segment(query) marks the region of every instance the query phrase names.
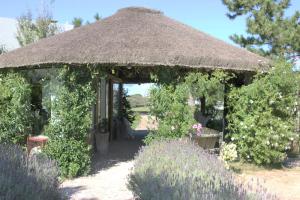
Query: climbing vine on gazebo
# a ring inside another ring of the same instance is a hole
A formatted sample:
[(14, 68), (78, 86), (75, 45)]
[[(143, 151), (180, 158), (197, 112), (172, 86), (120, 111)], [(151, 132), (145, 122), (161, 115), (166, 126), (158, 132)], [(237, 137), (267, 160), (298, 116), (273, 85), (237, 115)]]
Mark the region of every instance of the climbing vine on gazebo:
[(189, 105), (188, 100), (192, 98), (192, 101), (198, 101), (206, 96), (205, 101), (210, 111), (211, 115), (217, 102), (223, 103), (224, 97), (224, 84), (228, 82), (233, 76), (220, 70), (216, 70), (210, 73), (196, 72), (198, 71), (188, 73), (183, 70), (179, 71), (175, 71), (169, 76), (166, 75), (168, 70), (164, 71), (158, 70), (152, 76), (153, 80), (157, 82), (157, 85), (151, 89), (150, 96), (150, 111), (151, 115), (155, 116), (158, 121), (158, 130), (152, 130), (148, 137), (146, 138), (146, 142), (149, 143), (153, 140), (157, 139), (180, 138), (187, 136), (193, 124), (196, 123), (194, 116), (194, 112), (200, 109), (198, 105)]

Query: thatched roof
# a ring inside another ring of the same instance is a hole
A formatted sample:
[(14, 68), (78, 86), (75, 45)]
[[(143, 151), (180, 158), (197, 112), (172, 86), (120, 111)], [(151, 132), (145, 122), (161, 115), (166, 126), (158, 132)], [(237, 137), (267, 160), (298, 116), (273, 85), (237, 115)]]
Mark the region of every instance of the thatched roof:
[(168, 66), (200, 67), (209, 68), (220, 68), (236, 70), (243, 70), (252, 71), (263, 66), (266, 66), (267, 60), (259, 56), (244, 49), (233, 46), (226, 43), (207, 34), (165, 16), (159, 11), (142, 8), (131, 7), (120, 10), (115, 14), (100, 21), (53, 36), (39, 41), (33, 44), (15, 50), (0, 56), (0, 68), (38, 66), (46, 64), (106, 64), (110, 63), (122, 66), (126, 65), (149, 66), (155, 66), (159, 65)]

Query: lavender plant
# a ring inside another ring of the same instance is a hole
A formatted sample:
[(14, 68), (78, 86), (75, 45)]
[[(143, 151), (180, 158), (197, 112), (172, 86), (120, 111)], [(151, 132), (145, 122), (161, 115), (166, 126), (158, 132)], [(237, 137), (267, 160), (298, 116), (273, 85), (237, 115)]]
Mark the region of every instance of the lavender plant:
[(8, 145), (0, 144), (0, 199), (7, 200), (28, 200), (26, 199), (35, 200), (52, 200), (61, 199), (61, 195), (58, 189), (59, 185), (58, 178), (58, 169), (55, 162), (51, 161), (43, 154), (30, 157), (27, 157), (26, 153), (18, 146), (14, 145)]
[(143, 200), (154, 199), (175, 200), (184, 199), (197, 200), (195, 199), (218, 200), (224, 199), (239, 200), (252, 200), (278, 199), (274, 196), (269, 194), (259, 183), (253, 186), (253, 184), (245, 185), (237, 182), (232, 172), (226, 169), (223, 164), (215, 155), (209, 154), (189, 141), (170, 140), (168, 141), (155, 141), (148, 146), (142, 148), (136, 157), (134, 169), (129, 176), (128, 188), (132, 190), (136, 197)]

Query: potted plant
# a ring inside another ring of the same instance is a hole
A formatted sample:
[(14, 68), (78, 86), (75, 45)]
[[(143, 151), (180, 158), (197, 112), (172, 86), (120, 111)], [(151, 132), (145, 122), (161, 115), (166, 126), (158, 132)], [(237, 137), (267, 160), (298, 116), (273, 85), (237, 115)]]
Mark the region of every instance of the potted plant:
[(101, 153), (102, 154), (106, 154), (108, 152), (109, 140), (108, 122), (108, 121), (105, 117), (104, 120), (103, 118), (99, 124), (98, 129), (98, 130), (95, 135), (96, 141), (96, 145), (97, 151)]

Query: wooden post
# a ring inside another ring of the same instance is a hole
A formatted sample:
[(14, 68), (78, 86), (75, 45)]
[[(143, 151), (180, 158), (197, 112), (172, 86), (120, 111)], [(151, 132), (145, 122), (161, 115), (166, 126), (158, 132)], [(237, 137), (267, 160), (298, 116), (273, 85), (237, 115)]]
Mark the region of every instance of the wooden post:
[(205, 112), (206, 103), (205, 102), (206, 100), (204, 96), (201, 98), (200, 97), (201, 106), (200, 104), (201, 107), (200, 109), (202, 114), (203, 115), (207, 114)]
[(108, 83), (108, 127), (110, 134), (110, 140), (115, 139), (116, 137), (113, 130), (113, 83), (111, 79), (110, 79)]
[(227, 83), (225, 83), (224, 86), (224, 103), (223, 108), (224, 106), (223, 111), (223, 126), (222, 130), (223, 134), (222, 136), (224, 141), (224, 137), (226, 136), (228, 130), (227, 129), (228, 122), (227, 121), (228, 107), (227, 102), (228, 96), (227, 96), (229, 91), (229, 87)]
[(100, 109), (100, 118), (99, 116), (100, 121), (106, 118), (106, 82), (105, 78), (101, 78), (100, 81), (100, 99), (99, 97), (100, 103), (99, 101)]
[(99, 122), (99, 116), (98, 118), (99, 112), (99, 100), (100, 102), (99, 98), (100, 94), (99, 94), (100, 92), (99, 87), (100, 87), (99, 83), (99, 79), (97, 77), (93, 85), (95, 87), (93, 87), (96, 92), (96, 101), (93, 106), (92, 110), (93, 122), (93, 131), (97, 131), (97, 126)]
[(300, 90), (298, 90), (297, 107), (296, 105), (296, 130), (299, 136), (300, 136)]
[(118, 90), (119, 94), (118, 96), (119, 100), (118, 98), (119, 103), (118, 106), (119, 104), (118, 113), (119, 118), (120, 117), (122, 113), (121, 114), (123, 107), (123, 102), (122, 98), (123, 94), (123, 83), (119, 83), (119, 89), (118, 87), (119, 92)]

